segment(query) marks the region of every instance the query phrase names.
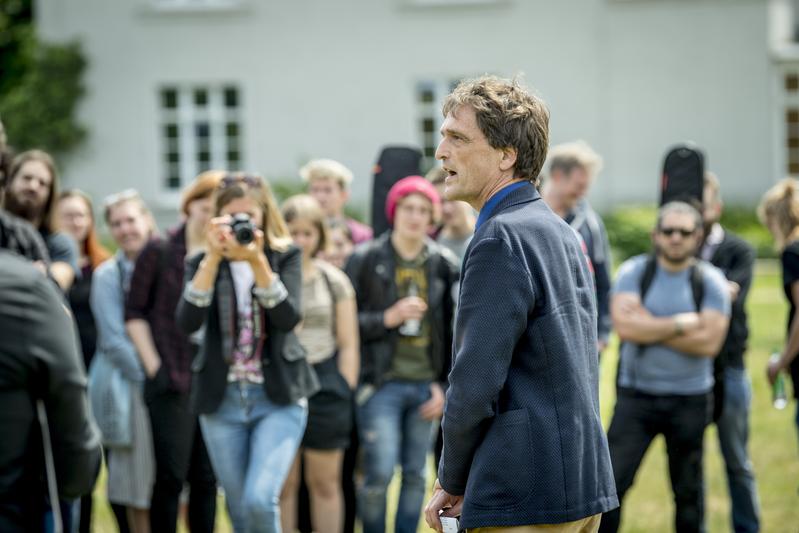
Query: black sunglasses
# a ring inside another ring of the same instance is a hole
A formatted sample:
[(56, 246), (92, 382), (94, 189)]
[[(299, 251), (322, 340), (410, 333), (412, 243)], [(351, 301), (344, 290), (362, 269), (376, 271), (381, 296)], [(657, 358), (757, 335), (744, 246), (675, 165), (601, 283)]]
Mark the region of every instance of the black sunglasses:
[(667, 237), (671, 237), (675, 233), (679, 233), (683, 238), (687, 238), (693, 235), (697, 230), (689, 230), (681, 228), (664, 227), (659, 229), (659, 232)]
[(221, 179), (219, 189), (225, 189), (235, 185), (244, 184), (250, 188), (261, 188), (263, 182), (260, 176), (248, 174), (241, 173), (237, 174), (228, 174)]

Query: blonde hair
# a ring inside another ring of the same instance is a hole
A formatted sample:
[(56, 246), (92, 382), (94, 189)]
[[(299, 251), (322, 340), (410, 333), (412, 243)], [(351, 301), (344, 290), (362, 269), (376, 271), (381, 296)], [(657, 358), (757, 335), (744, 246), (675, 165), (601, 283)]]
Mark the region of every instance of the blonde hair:
[(764, 194), (757, 210), (758, 216), (763, 224), (771, 230), (775, 239), (775, 245), (778, 250), (783, 249), (797, 234), (797, 228), (799, 228), (799, 181), (792, 178), (785, 178), (772, 187)]
[(448, 172), (444, 170), (442, 166), (435, 166), (429, 170), (424, 177), (434, 185), (438, 185), (443, 183), (448, 175)]
[(303, 219), (311, 223), (317, 230), (319, 234), (319, 240), (316, 248), (311, 255), (314, 256), (321, 252), (327, 251), (329, 243), (329, 230), (325, 215), (320, 205), (317, 200), (309, 195), (301, 194), (288, 198), (284, 203), (281, 209), (282, 214), (287, 224), (291, 224), (294, 220)]
[(569, 174), (574, 168), (581, 168), (586, 171), (590, 179), (595, 178), (601, 170), (603, 166), (603, 159), (588, 143), (582, 140), (578, 140), (573, 142), (563, 143), (555, 146), (550, 149), (549, 154), (548, 173), (550, 177), (554, 171), (561, 171), (565, 174)]
[(103, 202), (103, 209), (105, 222), (110, 226), (110, 218), (112, 210), (126, 203), (132, 203), (139, 207), (140, 211), (147, 221), (150, 229), (150, 237), (153, 237), (158, 231), (154, 216), (136, 189), (126, 189), (120, 192), (112, 194), (106, 197)]
[(708, 200), (712, 202), (721, 202), (721, 195), (720, 182), (718, 178), (714, 173), (710, 171), (706, 171), (704, 174), (703, 184), (705, 188), (709, 191), (711, 196)]
[[(265, 243), (272, 250), (283, 252), (287, 250), (292, 243), (291, 237), (268, 182), (260, 176), (239, 172), (226, 174), (222, 179), (214, 192), (213, 201), (216, 217), (220, 214), (222, 208), (233, 200), (240, 198), (250, 198), (259, 206), (263, 214)], [(232, 179), (234, 182), (230, 184), (225, 183)]]
[(330, 180), (334, 181), (340, 186), (342, 190), (347, 190), (353, 179), (353, 173), (345, 166), (339, 162), (331, 159), (317, 159), (311, 161), (302, 167), (299, 171), (300, 176), (304, 181), (309, 183), (318, 180)]

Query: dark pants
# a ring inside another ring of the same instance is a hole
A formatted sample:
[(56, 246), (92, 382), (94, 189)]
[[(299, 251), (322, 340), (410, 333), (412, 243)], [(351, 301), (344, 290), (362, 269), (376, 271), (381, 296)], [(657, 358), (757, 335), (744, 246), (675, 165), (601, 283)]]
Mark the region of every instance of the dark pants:
[[(619, 388), (616, 406), (608, 434), (608, 441), (618, 496), (621, 503), (627, 490), (632, 486), (635, 475), (643, 457), (653, 439), (659, 434), (664, 435), (668, 456), (668, 464), (675, 504), (675, 530), (681, 533), (702, 532), (704, 508), (702, 481), (702, 456), (704, 431), (712, 416), (712, 393), (689, 396), (656, 396)], [(620, 523), (621, 507), (602, 515), (600, 532), (617, 532)]]
[(156, 465), (156, 474), (151, 501), (150, 514), (151, 529), (155, 533), (176, 531), (180, 495), (185, 481), (190, 484), (190, 493), (188, 514), (189, 528), (193, 533), (212, 532), (214, 528), (216, 505), (216, 481), (199, 426), (197, 416), (190, 411), (188, 395), (170, 391), (164, 391), (148, 396), (147, 403), (151, 421)]

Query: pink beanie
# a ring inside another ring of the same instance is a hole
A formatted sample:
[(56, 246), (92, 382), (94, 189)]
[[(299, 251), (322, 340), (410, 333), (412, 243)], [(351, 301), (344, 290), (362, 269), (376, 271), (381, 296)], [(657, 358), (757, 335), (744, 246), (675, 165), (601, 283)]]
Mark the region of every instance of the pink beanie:
[(424, 196), (433, 204), (434, 213), (441, 202), (440, 196), (434, 186), (427, 180), (420, 176), (408, 176), (396, 182), (389, 191), (386, 200), (386, 213), (389, 224), (393, 225), (397, 203), (403, 198), (411, 194), (420, 194)]

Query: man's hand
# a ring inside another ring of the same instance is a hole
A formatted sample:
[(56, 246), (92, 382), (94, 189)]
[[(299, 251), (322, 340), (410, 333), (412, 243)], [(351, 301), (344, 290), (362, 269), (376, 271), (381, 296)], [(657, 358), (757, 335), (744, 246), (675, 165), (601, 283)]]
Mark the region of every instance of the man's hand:
[(427, 304), (421, 297), (406, 297), (397, 301), (390, 307), (384, 311), (384, 324), (388, 329), (392, 329), (398, 327), (408, 319), (416, 319), (421, 320), (427, 310)]
[(445, 400), (444, 394), (441, 385), (438, 383), (434, 382), (430, 384), (431, 396), (428, 400), (419, 407), (420, 416), (425, 420), (432, 421), (442, 416)]
[(441, 533), (443, 531), (439, 515), (440, 511), (443, 511), (442, 516), (453, 517), (461, 516), (463, 502), (463, 496), (454, 496), (447, 493), (441, 486), (438, 480), (436, 480), (431, 498), (424, 510), (425, 521), (429, 527)]
[(728, 290), (730, 295), (730, 301), (735, 302), (739, 296), (740, 290), (740, 285), (733, 281), (727, 281), (728, 286)]
[(776, 381), (778, 374), (782, 370), (783, 366), (782, 362), (782, 358), (773, 361), (769, 361), (767, 368), (767, 377), (770, 385), (773, 386)]

